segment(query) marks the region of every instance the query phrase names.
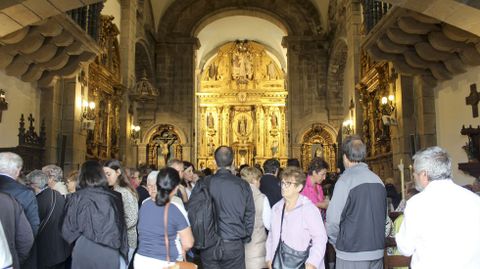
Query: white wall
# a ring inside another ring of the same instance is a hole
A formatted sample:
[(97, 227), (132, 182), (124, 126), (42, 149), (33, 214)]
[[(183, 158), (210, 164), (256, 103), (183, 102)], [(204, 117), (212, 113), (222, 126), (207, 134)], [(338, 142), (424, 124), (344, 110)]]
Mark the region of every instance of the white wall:
[(102, 10), (102, 15), (110, 15), (114, 16), (114, 20), (113, 21), (120, 31), (121, 33), (121, 8), (120, 1), (118, 0), (109, 0), (104, 3), (104, 7)]
[(4, 70), (0, 70), (0, 89), (3, 89), (6, 93), (6, 100), (8, 103), (8, 110), (3, 111), (2, 121), (0, 124), (0, 147), (16, 147), (18, 144), (18, 132), (20, 116), (23, 112), (26, 122), (25, 127), (28, 131), (29, 124), (27, 118), (31, 112), (35, 120), (34, 124), (37, 134), (39, 134), (39, 128), (41, 120), (40, 113), (40, 91), (36, 89), (34, 85), (22, 81), (16, 78), (5, 74)]
[(456, 183), (462, 185), (473, 183), (474, 178), (458, 170), (458, 163), (464, 162), (468, 161), (467, 156), (462, 147), (467, 141), (467, 136), (461, 135), (460, 132), (462, 125), (471, 125), (477, 127), (480, 123), (480, 117), (473, 118), (472, 113), (472, 107), (466, 105), (465, 99), (470, 93), (470, 85), (476, 83), (480, 91), (480, 67), (469, 68), (467, 73), (461, 75), (457, 75), (454, 79), (440, 83), (435, 90), (435, 105), (436, 115), (437, 139), (438, 145), (448, 151), (452, 159), (453, 176)]

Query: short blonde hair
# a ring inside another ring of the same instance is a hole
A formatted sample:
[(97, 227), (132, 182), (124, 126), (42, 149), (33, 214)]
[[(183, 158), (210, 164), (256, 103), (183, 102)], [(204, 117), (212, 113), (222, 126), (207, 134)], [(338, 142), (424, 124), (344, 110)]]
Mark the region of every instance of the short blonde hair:
[(244, 167), (240, 172), (241, 178), (252, 184), (256, 181), (257, 181), (261, 178), (262, 174), (257, 168), (253, 167)]

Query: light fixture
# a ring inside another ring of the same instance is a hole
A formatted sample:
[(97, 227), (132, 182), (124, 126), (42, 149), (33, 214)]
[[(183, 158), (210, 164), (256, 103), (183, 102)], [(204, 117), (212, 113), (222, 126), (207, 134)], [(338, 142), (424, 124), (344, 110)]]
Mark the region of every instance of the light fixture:
[(136, 143), (139, 138), (140, 131), (141, 127), (137, 125), (132, 124), (131, 126), (131, 130), (130, 135), (131, 139)]
[(0, 89), (0, 123), (2, 119), (2, 115), (3, 111), (7, 110), (8, 108), (8, 101), (7, 103), (6, 98), (5, 91), (2, 89)]
[(347, 135), (348, 135), (352, 134), (353, 130), (353, 121), (350, 119), (343, 121), (342, 125), (343, 127), (342, 129), (344, 134)]
[(391, 116), (391, 115), (394, 111), (396, 107), (395, 106), (395, 97), (393, 94), (389, 94), (391, 95), (381, 97), (380, 103), (381, 103), (380, 107), (382, 115), (385, 116)]
[(82, 129), (87, 130), (93, 130), (94, 128), (96, 115), (95, 114), (95, 110), (96, 104), (92, 101), (88, 102), (87, 100), (83, 100), (82, 103)]

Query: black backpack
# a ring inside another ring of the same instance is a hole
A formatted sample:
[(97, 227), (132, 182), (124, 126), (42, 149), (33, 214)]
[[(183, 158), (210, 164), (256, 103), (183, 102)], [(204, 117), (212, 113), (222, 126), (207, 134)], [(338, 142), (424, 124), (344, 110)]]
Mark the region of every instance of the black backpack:
[(217, 216), (214, 203), (209, 191), (211, 177), (209, 176), (202, 180), (199, 180), (193, 189), (188, 204), (188, 217), (195, 240), (194, 241), (194, 247), (197, 249), (202, 250), (221, 243), (221, 239), (217, 232)]

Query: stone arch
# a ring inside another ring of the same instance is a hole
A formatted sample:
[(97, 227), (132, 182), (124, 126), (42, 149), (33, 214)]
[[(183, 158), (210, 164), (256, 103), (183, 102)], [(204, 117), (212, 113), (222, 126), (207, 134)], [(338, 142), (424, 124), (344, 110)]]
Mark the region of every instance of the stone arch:
[(288, 0), (268, 1), (246, 0), (241, 1), (237, 0), (225, 0), (212, 2), (208, 0), (188, 0), (184, 1), (175, 1), (168, 9), (165, 13), (164, 17), (160, 20), (158, 30), (158, 38), (164, 38), (170, 36), (175, 36), (192, 37), (198, 28), (208, 22), (209, 18), (218, 19), (218, 13), (229, 14), (225, 11), (242, 10), (247, 10), (253, 12), (258, 12), (266, 15), (257, 14), (256, 16), (265, 16), (262, 18), (270, 20), (273, 24), (281, 22), (288, 31), (288, 35), (296, 36), (311, 35), (318, 35), (323, 33), (324, 27), (322, 27), (320, 16), (315, 6), (308, 0), (302, 0), (292, 1)]
[(329, 114), (329, 118), (335, 120), (342, 120), (344, 113), (344, 87), (344, 75), (347, 57), (348, 49), (346, 40), (343, 38), (337, 38), (332, 44), (330, 51), (330, 57), (328, 66), (327, 83), (327, 110)]
[(135, 74), (137, 82), (143, 75), (145, 71), (147, 76), (147, 77), (150, 82), (154, 85), (155, 78), (154, 73), (154, 65), (150, 53), (146, 44), (145, 40), (139, 39), (135, 45)]

